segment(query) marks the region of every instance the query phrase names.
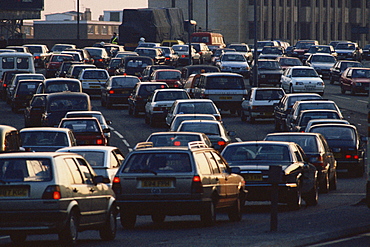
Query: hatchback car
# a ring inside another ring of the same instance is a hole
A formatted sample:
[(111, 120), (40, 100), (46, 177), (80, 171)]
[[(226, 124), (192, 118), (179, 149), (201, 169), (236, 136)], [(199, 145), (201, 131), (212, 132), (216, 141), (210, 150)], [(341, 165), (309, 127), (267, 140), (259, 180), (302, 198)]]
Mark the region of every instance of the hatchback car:
[(295, 93), (300, 92), (300, 93), (304, 92), (309, 93), (318, 93), (323, 96), (324, 92), (325, 86), (324, 82), (313, 67), (303, 66), (295, 66), (285, 70), (283, 75), (281, 77), (281, 82), (280, 80), (281, 87), (286, 91), (284, 92)]
[(114, 240), (117, 228), (116, 222), (117, 208), (113, 191), (103, 182), (108, 182), (101, 176), (97, 176), (86, 160), (80, 155), (69, 153), (43, 152), (14, 153), (2, 154), (0, 160), (0, 179), (5, 182), (0, 186), (0, 213), (2, 217), (0, 224), (0, 234), (10, 235), (11, 241), (23, 246), (28, 234), (58, 234), (60, 241), (66, 246), (71, 246), (76, 243), (79, 231), (88, 230), (99, 230), (100, 236), (103, 240)]
[(86, 68), (79, 74), (78, 79), (81, 81), (82, 87), (83, 92), (96, 95), (101, 95), (101, 89), (103, 85), (107, 82), (110, 77), (107, 71), (108, 70), (95, 68)]
[(181, 82), (180, 81), (181, 76), (181, 72), (180, 70), (172, 69), (158, 69), (154, 71), (151, 76), (151, 81), (156, 82), (165, 82), (171, 88), (182, 88), (183, 86)]
[(180, 132), (157, 132), (153, 133), (147, 138), (146, 142), (150, 142), (153, 147), (184, 146), (188, 146), (188, 142), (199, 141), (203, 142), (209, 147), (213, 147), (213, 146), (210, 140), (206, 134), (197, 132), (186, 132), (182, 131)]
[(340, 78), (340, 81), (341, 93), (345, 95), (346, 91), (350, 91), (352, 95), (363, 93), (368, 95), (369, 94), (370, 82), (370, 68), (362, 68), (348, 67), (342, 74)]
[(46, 127), (32, 127), (30, 128), (24, 128), (19, 131), (21, 139), (21, 144), (23, 148), (27, 151), (38, 151), (49, 152), (55, 151), (60, 148), (76, 146), (77, 145), (75, 137), (71, 129), (66, 128)]
[(169, 128), (169, 131), (176, 131), (183, 120), (217, 120), (215, 116), (211, 114), (177, 114), (173, 120)]
[(319, 53), (314, 53), (316, 54), (311, 54), (307, 59), (305, 63), (307, 65), (315, 69), (317, 73), (323, 77), (324, 78), (329, 78), (330, 69), (331, 69), (336, 62), (337, 61), (335, 57), (333, 55), (329, 54)]
[(15, 88), (13, 98), (12, 96), (10, 104), (13, 112), (16, 113), (21, 109), (23, 109), (28, 106), (29, 103), (32, 98), (33, 94), (35, 94), (38, 86), (40, 86), (38, 85), (44, 81), (40, 80), (35, 80), (29, 79), (27, 80), (20, 80)]
[(287, 204), (290, 209), (295, 210), (301, 208), (302, 199), (304, 199), (307, 205), (311, 206), (318, 204), (317, 172), (316, 168), (308, 162), (304, 152), (300, 146), (293, 142), (261, 141), (250, 141), (244, 142), (233, 143), (227, 146), (221, 154), (228, 162), (231, 167), (238, 167), (246, 182), (245, 190), (248, 190), (247, 201), (271, 201), (271, 181), (275, 178), (270, 177), (269, 170), (269, 166), (281, 165), (281, 175), (278, 179), (279, 192), (278, 196), (279, 202)]
[(201, 221), (206, 225), (213, 225), (216, 220), (216, 210), (223, 209), (227, 212), (231, 221), (240, 221), (242, 217), (241, 209), (244, 204), (244, 199), (247, 192), (244, 189), (244, 179), (239, 175), (235, 174), (237, 170), (232, 170), (218, 152), (200, 142), (192, 142), (186, 147), (162, 147), (140, 148), (130, 153), (118, 171), (113, 181), (113, 188), (120, 211), (121, 224), (125, 228), (134, 228), (136, 221), (137, 215), (150, 215), (154, 223), (162, 223), (167, 215), (200, 215)]

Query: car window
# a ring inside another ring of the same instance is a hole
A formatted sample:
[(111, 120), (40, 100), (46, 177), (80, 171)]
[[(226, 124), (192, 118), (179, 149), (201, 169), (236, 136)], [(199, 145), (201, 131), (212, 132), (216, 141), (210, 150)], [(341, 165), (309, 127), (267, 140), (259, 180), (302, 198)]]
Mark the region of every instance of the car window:
[(67, 134), (63, 132), (41, 131), (24, 131), (20, 133), (21, 141), (23, 146), (69, 146)]
[(115, 168), (119, 167), (120, 164), (115, 155), (113, 152), (111, 152), (109, 153), (110, 159), (110, 163), (108, 168)]
[(208, 160), (211, 167), (211, 168), (213, 174), (217, 174), (221, 172), (216, 161), (211, 152), (206, 152), (204, 153), (207, 159)]
[(51, 164), (49, 159), (15, 158), (11, 159), (0, 159), (0, 180), (7, 182), (14, 181), (40, 182), (49, 181), (52, 179), (52, 173)]
[(218, 153), (214, 152), (212, 152), (212, 154), (215, 160), (218, 165), (219, 168), (222, 173), (228, 172), (227, 171), (227, 167), (224, 161)]
[(73, 152), (77, 153), (86, 159), (91, 166), (94, 167), (103, 167), (104, 161), (104, 152), (94, 151), (82, 151), (78, 150), (76, 151), (74, 150)]
[(200, 173), (205, 175), (208, 174), (212, 174), (211, 169), (208, 162), (207, 158), (206, 158), (204, 153), (203, 152), (201, 153), (196, 153), (194, 154), (194, 158), (196, 162), (199, 169)]
[(81, 172), (82, 177), (85, 183), (89, 184), (93, 184), (92, 177), (93, 179), (93, 175), (90, 170), (85, 160), (78, 158), (76, 158), (77, 162), (78, 162), (78, 166)]
[(76, 184), (83, 184), (84, 182), (82, 178), (81, 172), (80, 171), (77, 166), (77, 165), (74, 160), (75, 159), (70, 158), (66, 158), (64, 159), (70, 171), (73, 178), (73, 183)]
[(228, 77), (225, 76), (221, 77), (208, 77), (207, 79), (207, 83), (205, 88), (208, 89), (244, 89), (244, 82), (242, 77)]

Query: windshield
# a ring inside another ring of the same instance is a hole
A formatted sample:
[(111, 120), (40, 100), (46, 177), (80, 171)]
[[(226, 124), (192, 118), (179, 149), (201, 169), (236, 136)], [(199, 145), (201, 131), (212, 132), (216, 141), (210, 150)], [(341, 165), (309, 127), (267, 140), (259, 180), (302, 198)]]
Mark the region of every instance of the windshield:
[(229, 54), (227, 53), (223, 55), (222, 54), (221, 61), (231, 61), (246, 62), (246, 58), (242, 55), (236, 54), (237, 55), (233, 54)]
[(302, 62), (298, 59), (292, 59), (286, 58), (288, 59), (280, 59), (279, 61), (282, 66), (301, 66), (302, 64)]
[(335, 49), (346, 50), (355, 50), (355, 45), (351, 43), (340, 43), (336, 45)]
[(244, 83), (244, 81), (242, 77), (230, 76), (216, 76), (214, 77), (209, 77), (207, 78), (206, 89), (223, 89), (227, 90), (234, 89), (243, 89), (245, 88)]
[(257, 90), (256, 93), (255, 98), (257, 101), (262, 100), (279, 100), (284, 96), (284, 92), (281, 90)]
[(81, 91), (80, 84), (78, 81), (74, 82), (70, 82), (56, 81), (57, 82), (48, 83), (45, 89), (45, 93), (50, 93), (68, 91), (75, 92), (79, 92)]
[(179, 107), (178, 112), (181, 114), (215, 114), (217, 113), (216, 110), (211, 102), (199, 102), (185, 103), (186, 102), (179, 104)]
[(158, 91), (156, 95), (155, 101), (174, 101), (178, 99), (187, 99), (189, 98), (185, 91)]
[(279, 69), (279, 70), (281, 69), (280, 64), (276, 61), (258, 61), (258, 68), (261, 69)]
[(104, 80), (108, 79), (109, 76), (108, 75), (106, 72), (106, 71), (89, 70), (88, 70), (85, 70), (83, 74), (83, 79), (104, 79)]
[(220, 132), (219, 125), (214, 123), (196, 122), (190, 122), (184, 123), (183, 121), (179, 127), (178, 131), (198, 132), (203, 133), (207, 135), (220, 135)]
[(303, 114), (300, 120), (299, 126), (307, 126), (307, 123), (312, 119), (340, 119), (338, 113), (334, 112), (308, 112), (304, 114)]
[(64, 120), (63, 120), (60, 126), (60, 127), (65, 128), (67, 128), (71, 129), (74, 133), (87, 132), (92, 132), (97, 133), (101, 132), (100, 127), (98, 122), (92, 119), (93, 120), (82, 120), (76, 119), (70, 118), (72, 119)]
[(166, 80), (171, 79), (178, 79), (178, 81), (181, 77), (181, 72), (179, 71), (158, 71), (156, 74), (156, 79), (162, 79)]
[[(50, 181), (52, 178), (52, 174), (51, 163), (49, 159), (22, 158), (14, 158), (12, 159), (0, 159), (0, 182), (29, 182), (39, 182)], [(12, 196), (22, 196), (27, 197), (29, 192), (27, 188), (19, 188), (19, 191), (17, 188), (17, 195), (9, 195)], [(0, 196), (4, 196), (3, 194)]]
[(312, 42), (300, 42), (296, 45), (296, 49), (308, 49), (313, 45), (315, 44)]
[(183, 52), (188, 51), (188, 46), (174, 46), (172, 47), (174, 51), (178, 52), (179, 51)]
[(313, 56), (311, 60), (311, 62), (316, 62), (331, 63), (335, 63), (336, 60), (335, 59), (333, 56), (325, 56), (315, 55), (317, 56)]
[(104, 156), (105, 158), (104, 152), (96, 151), (87, 151), (73, 150), (73, 152), (78, 154), (84, 157), (92, 167), (104, 167)]
[(337, 126), (316, 126), (318, 127), (313, 127), (310, 131), (312, 132), (321, 133), (325, 138), (328, 142), (329, 146), (330, 146), (335, 143), (337, 147), (339, 143), (341, 145), (344, 146), (355, 146), (356, 141), (356, 134), (354, 130), (355, 129)]
[(370, 70), (360, 69), (356, 69), (354, 70), (353, 70), (352, 74), (352, 78), (370, 78)]
[(69, 146), (68, 138), (66, 133), (62, 132), (42, 131), (31, 131), (29, 132), (21, 132), (20, 136), (21, 138), (21, 142), (23, 146)]
[(52, 112), (59, 111), (82, 110), (87, 110), (88, 108), (88, 102), (86, 98), (84, 97), (79, 97), (71, 98), (73, 97), (69, 98), (55, 98), (50, 102), (48, 111)]
[(265, 140), (268, 141), (279, 141), (294, 142), (301, 146), (304, 151), (304, 152), (308, 153), (317, 152), (318, 150), (317, 142), (316, 140), (316, 136), (302, 135), (303, 136), (295, 135), (270, 135), (272, 136), (267, 136)]

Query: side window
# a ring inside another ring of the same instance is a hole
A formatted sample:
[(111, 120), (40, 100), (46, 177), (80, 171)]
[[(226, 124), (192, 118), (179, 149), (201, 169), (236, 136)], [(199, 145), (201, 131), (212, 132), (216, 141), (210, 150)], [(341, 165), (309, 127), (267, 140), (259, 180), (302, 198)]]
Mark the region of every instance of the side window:
[(118, 160), (118, 166), (120, 166), (124, 160), (125, 158), (123, 154), (117, 149), (118, 150), (114, 150), (115, 155)]
[(211, 168), (213, 174), (217, 174), (221, 172), (219, 169), (218, 165), (215, 159), (212, 155), (211, 152), (205, 152), (205, 155), (208, 160), (210, 164)]
[(212, 174), (209, 164), (204, 154), (205, 153), (195, 153), (194, 156), (195, 162), (196, 162), (201, 174)]
[(82, 184), (85, 182), (83, 182), (81, 174), (79, 169), (78, 168), (77, 164), (75, 162), (72, 158), (66, 158), (65, 161), (66, 162), (69, 169), (73, 177), (73, 183), (76, 184)]
[(84, 182), (88, 184), (92, 184), (94, 182), (92, 181), (93, 175), (89, 169), (87, 163), (82, 159), (78, 158), (76, 159), (79, 165), (79, 168), (83, 177)]
[(225, 162), (221, 156), (217, 153), (216, 152), (212, 152), (212, 154), (217, 163), (219, 168), (221, 172), (222, 173), (226, 173), (227, 171), (227, 167)]
[(17, 131), (12, 131), (8, 133), (7, 133), (5, 137), (5, 147), (4, 151), (18, 151), (19, 149), (19, 136)]
[(119, 167), (119, 161), (118, 161), (116, 156), (115, 156), (113, 152), (111, 152), (110, 155), (110, 164), (109, 168), (115, 168)]

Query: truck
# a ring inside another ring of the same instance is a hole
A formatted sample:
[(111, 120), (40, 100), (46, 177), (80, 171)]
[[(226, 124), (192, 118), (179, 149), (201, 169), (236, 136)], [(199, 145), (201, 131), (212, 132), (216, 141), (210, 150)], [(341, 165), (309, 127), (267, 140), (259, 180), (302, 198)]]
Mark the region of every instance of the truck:
[(184, 20), (182, 10), (178, 8), (144, 8), (140, 9), (123, 9), (123, 21), (119, 28), (119, 35), (120, 39), (119, 42), (124, 45), (126, 50), (133, 50), (136, 48), (141, 37), (145, 38), (145, 42), (152, 42), (159, 43), (165, 40), (184, 40), (185, 36), (184, 25)]

